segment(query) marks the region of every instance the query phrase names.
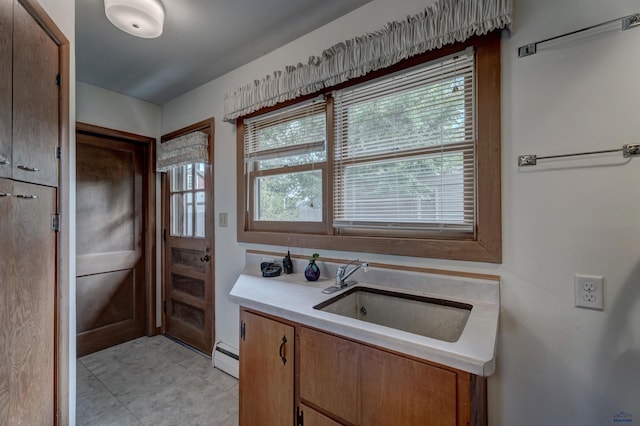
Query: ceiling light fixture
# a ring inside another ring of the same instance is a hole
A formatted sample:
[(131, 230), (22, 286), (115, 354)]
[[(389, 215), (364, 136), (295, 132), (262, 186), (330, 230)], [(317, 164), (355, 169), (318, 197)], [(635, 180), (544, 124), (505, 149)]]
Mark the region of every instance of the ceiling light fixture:
[(110, 22), (122, 31), (135, 36), (143, 38), (156, 38), (162, 35), (164, 19), (164, 9), (159, 0), (104, 0), (105, 9), (105, 13)]

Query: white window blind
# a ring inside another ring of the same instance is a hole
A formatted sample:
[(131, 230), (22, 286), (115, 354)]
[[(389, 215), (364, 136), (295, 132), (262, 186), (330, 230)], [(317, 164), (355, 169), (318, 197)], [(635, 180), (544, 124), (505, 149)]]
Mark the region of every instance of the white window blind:
[(319, 161), (325, 161), (326, 155), (326, 130), (325, 103), (323, 99), (285, 110), (279, 110), (275, 113), (262, 115), (246, 121), (245, 134), (245, 162), (257, 162), (257, 169), (265, 169), (313, 163)]
[(474, 70), (474, 51), (468, 50), (370, 82), (335, 92), (334, 215), (333, 225), (336, 229), (351, 228), (475, 232), (475, 87)]

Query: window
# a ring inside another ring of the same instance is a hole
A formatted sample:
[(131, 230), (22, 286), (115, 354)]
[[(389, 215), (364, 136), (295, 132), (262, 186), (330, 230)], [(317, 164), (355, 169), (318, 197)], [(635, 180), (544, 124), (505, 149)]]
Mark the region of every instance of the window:
[(178, 167), (173, 169), (169, 172), (170, 188), (171, 224), (170, 231), (172, 236), (192, 237), (201, 238), (205, 238), (205, 187), (204, 183), (205, 163), (195, 163)]
[(246, 121), (244, 152), (247, 184), (250, 189), (248, 204), (252, 213), (250, 219), (253, 229), (273, 229), (288, 230), (295, 228), (303, 232), (316, 232), (323, 229), (326, 216), (324, 208), (324, 191), (327, 168), (326, 122), (325, 100), (316, 100), (311, 102), (271, 114), (262, 115)]
[(475, 184), (474, 51), (469, 50), (370, 82), (335, 92), (334, 123), (335, 146), (334, 165), (334, 216), (333, 225), (338, 231), (352, 229), (382, 230), (407, 231), (412, 235), (427, 231), (457, 231), (470, 234), (474, 232)]
[(245, 195), (239, 199), (238, 240), (245, 242), (391, 254), (493, 262), (501, 262), (500, 153), (500, 74), (499, 33), (493, 33), (408, 59), (392, 67), (326, 90), (295, 104), (270, 110), (238, 121), (239, 160), (244, 162), (238, 172), (239, 193)]

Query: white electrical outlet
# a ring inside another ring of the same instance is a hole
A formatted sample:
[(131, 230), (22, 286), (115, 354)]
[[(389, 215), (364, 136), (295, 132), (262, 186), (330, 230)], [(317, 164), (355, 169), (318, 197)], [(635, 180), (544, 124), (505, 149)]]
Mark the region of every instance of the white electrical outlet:
[(579, 275), (574, 275), (575, 305), (577, 307), (599, 310), (604, 310), (603, 295), (604, 278), (601, 276), (595, 276)]

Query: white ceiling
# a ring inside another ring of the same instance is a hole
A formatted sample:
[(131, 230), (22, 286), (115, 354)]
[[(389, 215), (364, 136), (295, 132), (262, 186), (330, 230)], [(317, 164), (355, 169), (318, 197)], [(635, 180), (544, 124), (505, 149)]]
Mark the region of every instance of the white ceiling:
[[(76, 0), (76, 74), (77, 80), (157, 104), (162, 104), (271, 51), (371, 1), (367, 0), (162, 0), (166, 14), (163, 34), (158, 39), (141, 39), (127, 34), (114, 27), (105, 17), (103, 0)], [(265, 70), (266, 75), (275, 70)]]

